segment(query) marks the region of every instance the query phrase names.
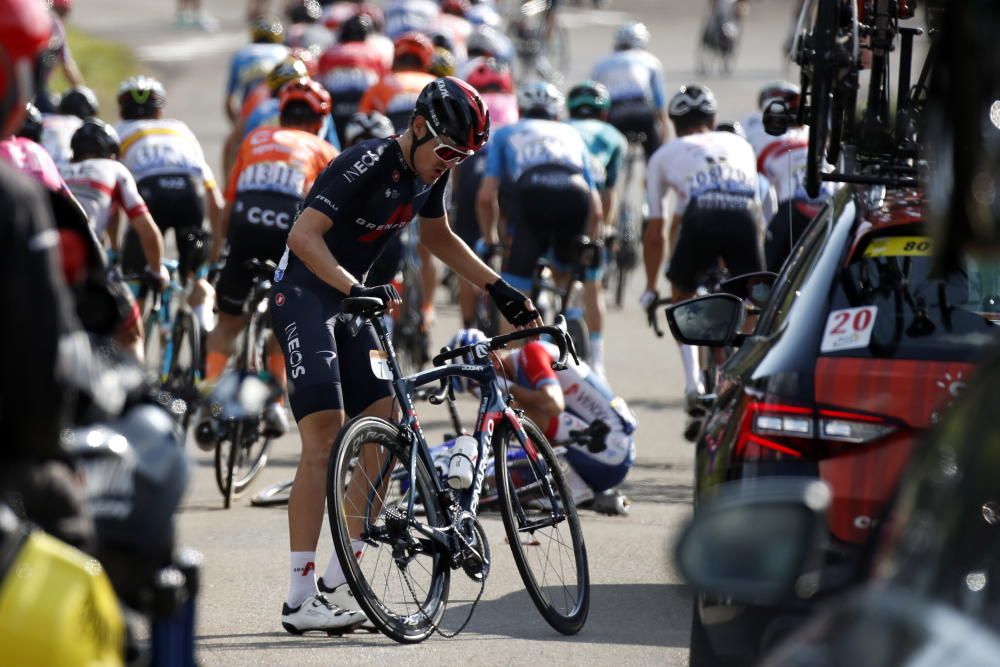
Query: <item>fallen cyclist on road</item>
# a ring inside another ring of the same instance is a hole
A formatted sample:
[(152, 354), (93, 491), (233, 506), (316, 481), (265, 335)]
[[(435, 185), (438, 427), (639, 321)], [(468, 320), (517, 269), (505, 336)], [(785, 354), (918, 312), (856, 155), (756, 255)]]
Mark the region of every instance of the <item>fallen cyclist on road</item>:
[[(541, 323), (531, 301), (488, 268), (450, 229), (443, 203), (449, 170), (481, 149), (489, 135), (489, 112), (474, 88), (456, 78), (446, 77), (430, 81), (419, 94), (407, 128), (400, 137), (360, 142), (338, 156), (316, 180), (288, 236), (287, 248), (276, 273), (269, 306), (273, 328), (285, 355), (289, 400), (303, 444), (289, 503), (290, 585), (282, 612), (282, 626), (293, 635), (308, 631), (345, 632), (367, 621), (350, 591), (336, 554), (318, 582), (314, 577), (317, 544), (324, 513), (327, 471), (331, 449), (347, 416), (368, 415), (392, 419), (397, 410), (391, 384), (378, 371), (382, 350), (370, 323), (354, 332), (339, 318), (345, 297), (376, 297), (391, 308), (402, 301), (391, 284), (365, 284), (365, 279), (380, 250), (416, 216), (420, 219), (420, 238), (427, 248), (467, 280), (489, 291), (501, 313), (516, 327)], [(357, 553), (364, 549), (363, 517), (350, 517), (347, 528)], [(365, 492), (359, 474), (348, 493)]]
[[(576, 506), (611, 515), (628, 514), (630, 502), (616, 487), (625, 479), (635, 459), (634, 434), (639, 423), (622, 398), (615, 395), (609, 385), (584, 362), (569, 362), (566, 370), (556, 373), (551, 366), (559, 357), (558, 347), (549, 343), (533, 340), (521, 348), (494, 353), (494, 366), (510, 381), (509, 390), (515, 401), (514, 406), (523, 409), (528, 417), (542, 428), (546, 437), (556, 446), (565, 445), (568, 464), (566, 478)], [(487, 340), (485, 333), (475, 329), (463, 329), (454, 336), (448, 346), (453, 349)], [(459, 378), (453, 378), (455, 390), (478, 392), (478, 388)], [(450, 443), (445, 443), (439, 453), (445, 458)], [(476, 363), (468, 358), (461, 363)]]

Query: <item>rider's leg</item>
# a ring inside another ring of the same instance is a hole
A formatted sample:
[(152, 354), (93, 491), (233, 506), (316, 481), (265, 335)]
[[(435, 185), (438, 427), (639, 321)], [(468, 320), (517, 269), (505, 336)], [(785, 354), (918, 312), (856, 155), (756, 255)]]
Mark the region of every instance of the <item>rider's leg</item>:
[(289, 499), (288, 516), (292, 568), (286, 602), (291, 607), (298, 607), (307, 597), (318, 593), (314, 574), (309, 572), (306, 563), (315, 563), (315, 553), (324, 515), (328, 461), (332, 445), (345, 421), (345, 412), (341, 410), (322, 410), (303, 417), (298, 423), (302, 448)]
[(216, 326), (209, 334), (206, 341), (206, 356), (205, 381), (209, 386), (215, 383), (224, 371), (228, 361), (235, 351), (235, 341), (240, 332), (246, 325), (248, 319), (246, 315), (235, 315), (228, 313), (220, 312)]
[(422, 243), (417, 246), (421, 264), (420, 270), (421, 274), (421, 289), (423, 301), (420, 305), (423, 313), (425, 329), (429, 329), (434, 320), (434, 296), (438, 281), (438, 272), (434, 258), (430, 251)]
[(587, 280), (584, 284), (584, 297), (585, 319), (589, 333), (590, 360), (589, 364), (593, 370), (605, 378), (603, 326), (606, 308), (603, 289), (599, 279), (597, 280)]
[[(366, 447), (362, 451), (358, 464), (364, 475), (355, 474), (345, 494), (345, 506), (360, 508), (367, 505), (370, 486), (362, 483), (363, 479), (374, 479), (386, 462), (385, 452), (373, 447)], [(398, 420), (400, 414), (394, 397), (386, 397), (375, 402), (362, 412), (361, 415), (378, 417), (392, 421)], [(336, 553), (332, 554), (322, 578), (324, 589), (333, 589), (345, 583), (346, 579)], [(348, 534), (352, 536), (353, 550), (357, 559), (364, 551), (365, 542), (359, 539), (364, 527), (364, 518), (356, 512), (347, 519)], [(387, 476), (378, 492), (379, 498), (384, 494), (390, 480)], [(373, 506), (371, 511), (377, 514), (382, 508)]]
[(200, 279), (193, 282), (191, 293), (188, 300), (189, 305), (191, 306), (192, 312), (200, 327), (204, 331), (211, 331), (214, 327), (216, 323), (214, 312), (215, 291), (211, 284), (205, 279)]
[[(685, 392), (686, 396), (704, 393), (704, 386), (701, 379), (696, 346), (678, 344), (683, 367)], [(696, 295), (694, 291), (686, 289), (671, 281), (671, 291), (673, 303), (678, 303), (692, 298)]]

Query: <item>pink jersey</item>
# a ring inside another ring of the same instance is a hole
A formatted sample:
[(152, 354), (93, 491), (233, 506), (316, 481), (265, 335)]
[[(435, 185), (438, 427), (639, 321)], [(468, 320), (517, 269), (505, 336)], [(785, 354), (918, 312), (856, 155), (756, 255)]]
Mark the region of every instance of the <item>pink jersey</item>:
[(114, 160), (101, 158), (95, 158), (60, 165), (59, 169), (71, 191), (84, 208), (91, 224), (99, 238), (103, 237), (111, 215), (117, 206), (123, 208), (130, 219), (138, 215), (149, 212), (138, 190), (134, 178), (123, 164)]
[(505, 93), (497, 93), (491, 92), (482, 94), (482, 98), (486, 105), (489, 111), (492, 125), (490, 129), (494, 131), (506, 125), (516, 122), (519, 118), (516, 95)]
[(50, 191), (70, 193), (52, 158), (42, 146), (28, 139), (19, 137), (11, 137), (0, 141), (0, 158), (8, 163), (18, 170), (34, 178)]

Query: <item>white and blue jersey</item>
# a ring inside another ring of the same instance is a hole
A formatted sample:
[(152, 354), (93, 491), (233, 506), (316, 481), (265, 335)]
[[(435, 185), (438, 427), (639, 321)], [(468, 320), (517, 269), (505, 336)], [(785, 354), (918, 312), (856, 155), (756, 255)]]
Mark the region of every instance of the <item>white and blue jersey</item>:
[(608, 88), (612, 105), (624, 102), (643, 100), (659, 110), (665, 110), (667, 102), (665, 80), (661, 62), (649, 52), (638, 49), (630, 49), (611, 53), (596, 64), (590, 77), (600, 82)]
[(561, 167), (567, 171), (581, 174), (590, 188), (595, 186), (590, 167), (590, 155), (579, 133), (567, 124), (556, 121), (536, 119), (522, 119), (514, 124), (501, 128), (491, 140), (491, 148), (487, 160), (486, 175), (498, 178), (505, 184), (516, 184), (522, 175), (535, 168), (545, 166)]
[(384, 32), (390, 39), (394, 40), (406, 32), (418, 32), (425, 33), (432, 28), (434, 22), (440, 12), (439, 6), (430, 0), (396, 0), (384, 9)]
[(236, 96), (241, 102), (251, 88), (258, 82), (264, 79), (271, 69), (287, 57), (289, 53), (289, 48), (281, 44), (255, 43), (244, 46), (232, 56), (226, 88), (226, 98)]

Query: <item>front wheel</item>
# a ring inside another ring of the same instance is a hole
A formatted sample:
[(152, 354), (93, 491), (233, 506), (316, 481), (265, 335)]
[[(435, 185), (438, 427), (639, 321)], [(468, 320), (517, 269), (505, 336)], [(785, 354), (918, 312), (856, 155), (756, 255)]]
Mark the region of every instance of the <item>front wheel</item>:
[[(419, 518), (426, 527), (443, 529), (447, 521), (439, 505), (430, 470), (418, 457), (415, 480), (410, 478), (408, 467), (410, 448), (397, 425), (375, 417), (359, 417), (348, 422), (341, 430), (330, 460), (327, 482), (328, 515), (336, 552), (350, 589), (367, 616), (381, 632), (399, 643), (415, 643), (425, 640), (440, 623), (448, 597), (451, 559), (447, 551), (414, 527)], [(410, 495), (416, 493), (413, 516), (407, 514)], [(362, 541), (365, 545), (356, 552), (355, 541)]]
[[(580, 522), (559, 461), (543, 434), (530, 420), (523, 419), (523, 433), (517, 433), (506, 421), (498, 430), (495, 439), (496, 480), (502, 517), (508, 541), (524, 585), (539, 612), (554, 629), (566, 635), (577, 634), (583, 627), (588, 616), (590, 593), (588, 561)], [(515, 460), (522, 457), (530, 463), (513, 468), (509, 465), (508, 452), (516, 452)], [(540, 490), (537, 494), (519, 493), (515, 490), (534, 485)]]

